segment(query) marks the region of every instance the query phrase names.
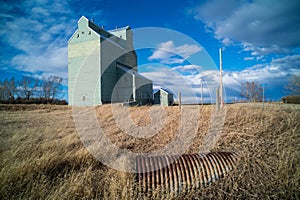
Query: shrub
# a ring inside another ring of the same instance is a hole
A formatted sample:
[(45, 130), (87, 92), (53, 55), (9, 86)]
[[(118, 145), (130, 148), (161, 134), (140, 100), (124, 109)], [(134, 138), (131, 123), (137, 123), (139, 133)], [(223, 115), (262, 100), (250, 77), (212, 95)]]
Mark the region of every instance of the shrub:
[(287, 96), (282, 98), (283, 103), (289, 103), (296, 104), (300, 104), (300, 95), (290, 95), (292, 96)]

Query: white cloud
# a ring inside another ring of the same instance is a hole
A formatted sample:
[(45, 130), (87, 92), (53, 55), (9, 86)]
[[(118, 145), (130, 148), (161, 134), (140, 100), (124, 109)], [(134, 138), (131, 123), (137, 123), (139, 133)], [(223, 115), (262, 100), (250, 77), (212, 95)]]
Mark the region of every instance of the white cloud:
[(162, 43), (158, 45), (156, 50), (154, 50), (153, 54), (147, 59), (152, 60), (158, 60), (162, 63), (167, 64), (174, 64), (178, 63), (180, 64), (182, 63), (188, 58), (192, 55), (202, 50), (198, 45), (192, 44), (194, 45), (187, 44), (181, 45), (183, 46), (178, 46), (176, 47), (173, 41), (168, 41)]
[(300, 70), (300, 55), (289, 55), (291, 56), (286, 56), (282, 58), (273, 59), (271, 63), (273, 65), (280, 66), (281, 69), (296, 69)]
[(254, 57), (245, 57), (244, 59), (245, 61), (250, 60), (254, 60)]
[[(67, 60), (67, 47), (57, 47), (53, 46), (53, 47), (46, 49), (47, 50), (39, 55), (36, 55), (36, 53), (30, 53), (25, 55), (23, 54), (18, 55), (13, 58), (11, 63), (15, 66), (17, 66), (17, 70), (18, 69), (22, 71), (33, 72), (37, 72), (42, 71), (46, 73), (57, 73), (66, 72)], [(52, 66), (50, 67), (45, 67), (45, 65), (48, 66)], [(68, 77), (63, 77), (66, 78)]]
[(247, 52), (251, 52), (251, 55), (254, 56), (258, 57), (260, 59), (264, 56), (272, 53), (276, 53), (278, 54), (285, 53), (289, 53), (292, 51), (286, 48), (283, 48), (277, 45), (272, 45), (268, 47), (259, 47), (252, 44), (246, 43), (244, 43), (243, 46), (243, 50)]
[(226, 1), (220, 0), (213, 0), (211, 1), (207, 1), (199, 6), (192, 9), (194, 14), (195, 18), (204, 22), (207, 29), (215, 33), (215, 37), (224, 43), (224, 45), (229, 45), (233, 42), (243, 43), (244, 47), (244, 50), (253, 52), (252, 56), (261, 55), (266, 55), (272, 53), (285, 53), (294, 48), (300, 46), (300, 27), (298, 26), (300, 19), (299, 11), (300, 9), (300, 4), (298, 0), (290, 0), (289, 2), (281, 1), (266, 1), (258, 0), (250, 1), (230, 0)]
[[(263, 84), (267, 84), (266, 91), (267, 99), (277, 100), (281, 97), (285, 95), (284, 91), (284, 87), (288, 82), (292, 74), (300, 74), (300, 55), (294, 55), (275, 59), (269, 63), (255, 65), (240, 71), (223, 71), (223, 80), (226, 96), (225, 100), (230, 101), (236, 97), (240, 98), (241, 83), (249, 81), (250, 82), (254, 81)], [(202, 83), (204, 88), (204, 93), (203, 95), (207, 102), (214, 102), (215, 96), (215, 90), (219, 85), (219, 70), (205, 70), (199, 66), (191, 65), (183, 65), (171, 68), (166, 68), (159, 66), (154, 66), (148, 69), (143, 75), (153, 81), (155, 88), (165, 87), (177, 94), (178, 91), (183, 91), (184, 103), (194, 103), (199, 102), (201, 88)], [(187, 71), (197, 69), (198, 73), (186, 73)]]
[[(41, 0), (27, 0), (20, 2), (10, 2), (12, 3), (1, 2), (0, 13), (0, 39), (1, 44), (5, 44), (11, 51), (2, 51), (1, 61), (0, 65), (7, 65), (22, 72), (19, 73), (30, 73), (37, 76), (50, 75), (52, 74), (61, 76), (67, 81), (67, 41), (75, 30), (78, 18), (84, 13), (87, 12), (82, 8), (85, 6), (75, 7), (70, 4), (75, 2), (54, 0), (53, 1)], [(95, 8), (89, 8), (89, 14), (91, 14), (95, 17), (99, 17), (102, 11)], [(76, 14), (76, 10), (80, 10), (80, 14)], [(1, 66), (2, 70), (5, 66)]]
[(174, 70), (178, 71), (182, 73), (192, 74), (194, 75), (199, 73), (202, 68), (203, 70), (203, 67), (202, 66), (194, 65), (183, 65), (181, 66), (177, 66), (172, 68), (172, 70)]
[(196, 102), (197, 98), (194, 93), (193, 84), (192, 80), (190, 80), (181, 74), (170, 68), (158, 65), (153, 65), (155, 66), (147, 66), (147, 72), (140, 73), (144, 76), (152, 80), (154, 84), (154, 89), (165, 88), (177, 95), (179, 90), (181, 93), (183, 103)]

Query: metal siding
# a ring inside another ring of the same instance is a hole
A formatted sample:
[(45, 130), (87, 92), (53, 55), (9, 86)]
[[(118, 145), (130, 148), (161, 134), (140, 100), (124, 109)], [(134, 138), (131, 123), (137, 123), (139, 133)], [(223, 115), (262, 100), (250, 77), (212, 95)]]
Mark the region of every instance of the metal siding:
[(152, 103), (153, 99), (153, 86), (152, 81), (141, 76), (136, 76), (136, 80), (137, 96), (137, 101), (142, 103), (140, 104), (143, 104)]
[(113, 43), (108, 40), (101, 38), (101, 69), (103, 72), (101, 79), (102, 87), (102, 100), (105, 102), (111, 102), (112, 94), (114, 89), (117, 82), (117, 76), (116, 63), (119, 57), (125, 53), (125, 50), (121, 48), (114, 43)]
[[(89, 32), (91, 30), (88, 29), (84, 30), (77, 30), (73, 38), (69, 41), (68, 46), (68, 85), (69, 105), (96, 105), (101, 104), (100, 94), (101, 94), (99, 81), (100, 77), (100, 42), (99, 37), (93, 31)], [(79, 35), (77, 38), (77, 33)]]
[(136, 73), (137, 71), (137, 56), (135, 51), (130, 51), (132, 52), (127, 52), (127, 53), (118, 58), (118, 62), (123, 64), (134, 70)]
[(168, 93), (167, 93), (163, 91), (163, 93), (161, 90), (160, 95), (160, 101), (161, 105), (166, 106), (168, 106)]
[(133, 100), (132, 98), (133, 92), (133, 78), (132, 74), (126, 72), (120, 69), (117, 70), (117, 75), (118, 81), (116, 85), (116, 90), (114, 94), (114, 102), (125, 102)]
[(173, 94), (168, 94), (168, 105), (172, 105), (174, 103), (174, 99)]
[(127, 43), (125, 42), (127, 41), (122, 38), (119, 37), (121, 36), (116, 36), (114, 35), (109, 38), (109, 39), (117, 43), (123, 47), (124, 48), (126, 48)]
[(160, 98), (159, 96), (160, 100), (160, 104), (163, 106), (168, 106), (173, 104), (174, 100), (173, 98), (173, 94), (168, 93), (168, 92), (163, 89), (160, 89)]
[(154, 104), (160, 104), (160, 91), (157, 91), (154, 95)]

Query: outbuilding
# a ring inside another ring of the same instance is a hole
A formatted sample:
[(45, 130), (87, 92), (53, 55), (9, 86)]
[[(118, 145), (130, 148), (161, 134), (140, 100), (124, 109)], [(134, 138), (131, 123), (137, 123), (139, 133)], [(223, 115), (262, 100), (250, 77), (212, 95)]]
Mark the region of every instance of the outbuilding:
[(169, 106), (173, 105), (174, 101), (173, 93), (167, 90), (168, 89), (160, 88), (159, 90), (154, 93), (154, 104), (159, 104), (163, 106)]

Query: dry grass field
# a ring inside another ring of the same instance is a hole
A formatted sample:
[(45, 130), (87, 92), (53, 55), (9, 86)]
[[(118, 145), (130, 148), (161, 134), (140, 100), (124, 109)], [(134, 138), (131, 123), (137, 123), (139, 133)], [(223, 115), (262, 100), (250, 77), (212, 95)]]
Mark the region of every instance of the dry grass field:
[[(132, 185), (127, 184), (126, 179), (130, 179), (131, 175), (109, 168), (96, 159), (86, 150), (77, 133), (72, 114), (72, 109), (67, 106), (35, 105), (0, 105), (0, 195), (0, 199), (139, 199), (140, 195), (132, 194)], [(300, 109), (299, 105), (266, 104), (262, 110), (262, 104), (233, 104), (226, 106), (226, 115), (220, 138), (212, 150), (217, 151), (225, 150), (239, 152), (240, 158), (235, 169), (225, 177), (204, 188), (176, 197), (178, 199), (300, 199)], [(155, 136), (148, 138), (138, 138), (125, 134), (121, 128), (116, 124), (110, 105), (95, 107), (98, 121), (110, 141), (122, 149), (128, 149), (134, 152), (149, 152), (164, 147), (178, 133), (180, 114), (177, 107), (164, 107), (164, 126)], [(209, 129), (213, 106), (206, 105), (199, 108), (200, 115), (197, 119), (192, 116), (187, 119), (197, 121), (197, 133), (189, 147), (186, 153), (195, 153), (199, 152), (203, 140)], [(160, 117), (159, 113), (150, 109), (163, 109), (159, 107), (153, 108), (144, 106), (129, 108), (130, 117), (136, 125), (143, 127)], [(151, 195), (148, 199), (156, 199)]]

